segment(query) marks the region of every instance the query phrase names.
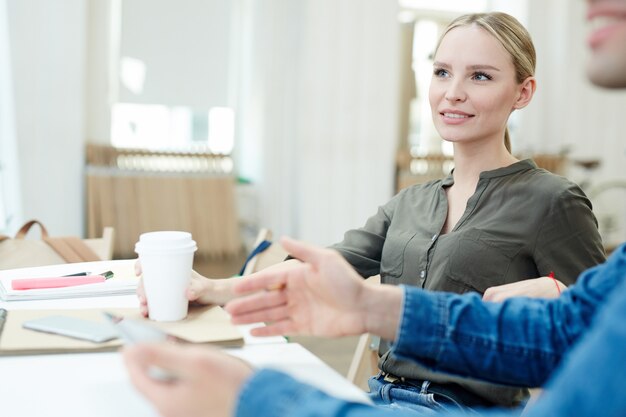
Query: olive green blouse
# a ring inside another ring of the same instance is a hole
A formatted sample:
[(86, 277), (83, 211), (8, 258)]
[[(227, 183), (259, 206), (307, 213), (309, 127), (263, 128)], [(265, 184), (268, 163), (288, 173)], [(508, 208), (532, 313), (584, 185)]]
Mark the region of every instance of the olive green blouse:
[[(605, 255), (590, 201), (579, 187), (566, 179), (539, 168), (530, 160), (523, 160), (507, 167), (481, 173), (475, 192), (469, 199), (464, 213), (451, 232), (441, 235), (448, 211), (445, 189), (454, 183), (452, 173), (446, 178), (407, 188), (382, 207), (368, 220), (363, 228), (347, 231), (343, 241), (334, 246), (363, 277), (380, 274), (383, 283), (419, 286), (426, 289), (459, 293), (474, 291), (481, 293), (490, 287), (554, 273), (555, 277), (567, 285), (573, 283), (582, 271), (604, 261)], [(401, 361), (388, 354), (389, 344), (382, 341), (380, 369), (401, 377), (445, 383), (454, 382), (496, 404), (508, 406), (518, 404), (527, 391), (433, 373), (414, 364)]]

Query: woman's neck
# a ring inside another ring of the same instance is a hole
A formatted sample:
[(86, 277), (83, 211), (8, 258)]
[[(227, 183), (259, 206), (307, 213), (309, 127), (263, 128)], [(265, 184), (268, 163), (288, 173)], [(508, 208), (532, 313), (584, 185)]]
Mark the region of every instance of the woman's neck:
[(508, 166), (519, 160), (509, 153), (503, 145), (495, 146), (466, 146), (467, 144), (461, 144), (457, 143), (454, 147), (454, 173), (455, 183), (461, 182), (468, 183), (477, 183), (480, 175), (480, 173)]

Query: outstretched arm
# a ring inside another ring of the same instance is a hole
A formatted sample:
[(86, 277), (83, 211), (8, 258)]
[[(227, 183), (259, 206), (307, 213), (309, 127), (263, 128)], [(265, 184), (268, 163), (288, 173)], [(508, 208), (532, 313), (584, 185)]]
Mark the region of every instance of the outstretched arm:
[(375, 287), (367, 286), (341, 257), (331, 250), (317, 248), (285, 238), (282, 243), (289, 252), (303, 261), (301, 268), (279, 273), (262, 273), (239, 282), (234, 289), (236, 293), (264, 290), (230, 303), (225, 308), (232, 314), (234, 323), (271, 322), (268, 326), (255, 331), (255, 335), (308, 334), (328, 337), (369, 332), (396, 342), (393, 350), (396, 354), (438, 370), (516, 385), (534, 386), (541, 385), (559, 362), (563, 354), (586, 331), (598, 308), (622, 279), (620, 271), (626, 269), (626, 254), (622, 246), (605, 265), (586, 271), (577, 284), (556, 300), (543, 300), (523, 298), (511, 299), (503, 303), (485, 303), (475, 294), (462, 295), (428, 292), (412, 287), (404, 289), (382, 285)]

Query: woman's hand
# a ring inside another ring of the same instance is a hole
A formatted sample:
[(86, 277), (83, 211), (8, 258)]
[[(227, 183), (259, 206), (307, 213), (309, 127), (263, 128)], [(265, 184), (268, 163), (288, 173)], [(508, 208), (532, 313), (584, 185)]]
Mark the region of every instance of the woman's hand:
[[(163, 417), (186, 416), (190, 417), (217, 416), (224, 417), (233, 415), (241, 387), (253, 372), (251, 367), (241, 360), (208, 347), (174, 345), (170, 344), (146, 344), (124, 347), (123, 357), (133, 384), (157, 409)], [(156, 367), (174, 376), (174, 379), (166, 382), (157, 380), (150, 376), (150, 369)]]
[[(232, 288), (236, 279), (232, 278), (216, 279), (207, 278), (192, 270), (191, 280), (186, 291), (186, 296), (189, 301), (203, 305), (215, 304), (222, 305), (234, 298), (234, 294)], [(139, 299), (141, 313), (145, 318), (150, 313), (143, 283), (143, 278), (141, 277), (136, 291)], [(137, 276), (141, 276), (142, 272), (139, 260), (135, 264), (135, 272)]]
[(520, 281), (513, 283), (491, 287), (486, 290), (483, 296), (484, 301), (500, 302), (512, 297), (550, 298), (558, 298), (561, 292), (567, 288), (563, 283), (551, 277), (539, 277), (541, 278), (529, 279)]

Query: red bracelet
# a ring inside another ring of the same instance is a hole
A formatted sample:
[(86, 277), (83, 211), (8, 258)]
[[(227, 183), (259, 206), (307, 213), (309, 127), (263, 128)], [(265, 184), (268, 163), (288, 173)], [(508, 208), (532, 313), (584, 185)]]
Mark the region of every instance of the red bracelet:
[(549, 278), (553, 279), (554, 283), (555, 283), (559, 296), (561, 295), (561, 290), (557, 280), (556, 280), (554, 272), (550, 272), (548, 276)]

